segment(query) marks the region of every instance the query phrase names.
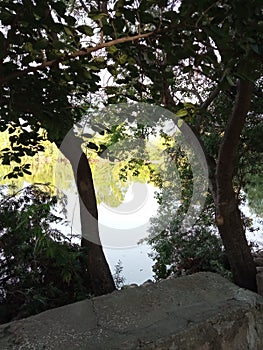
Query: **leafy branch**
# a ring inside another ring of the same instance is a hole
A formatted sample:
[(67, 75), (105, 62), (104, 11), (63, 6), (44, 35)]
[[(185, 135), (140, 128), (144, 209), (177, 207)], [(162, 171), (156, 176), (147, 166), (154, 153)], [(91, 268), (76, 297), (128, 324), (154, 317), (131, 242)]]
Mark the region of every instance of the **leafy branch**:
[(155, 32), (147, 32), (149, 33), (140, 34), (132, 36), (124, 37), (113, 40), (107, 42), (101, 43), (93, 47), (88, 48), (76, 51), (70, 54), (65, 55), (49, 61), (44, 61), (43, 63), (33, 67), (29, 67), (25, 69), (21, 70), (0, 78), (0, 83), (1, 85), (16, 78), (24, 76), (28, 74), (28, 73), (32, 73), (37, 71), (41, 71), (49, 67), (53, 67), (60, 63), (79, 57), (86, 56), (101, 49), (128, 42), (130, 42), (149, 37)]

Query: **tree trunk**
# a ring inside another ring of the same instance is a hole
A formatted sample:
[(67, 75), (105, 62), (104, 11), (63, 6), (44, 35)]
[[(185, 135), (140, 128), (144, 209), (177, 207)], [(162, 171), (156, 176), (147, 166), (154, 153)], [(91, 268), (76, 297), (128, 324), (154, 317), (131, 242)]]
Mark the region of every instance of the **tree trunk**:
[[(253, 83), (246, 81), (239, 81), (238, 86), (235, 104), (231, 115), (227, 124), (219, 152), (217, 164), (208, 154), (197, 130), (189, 125), (196, 136), (206, 156), (209, 172), (209, 188), (212, 194), (216, 209), (216, 221), (218, 228), (229, 262), (235, 283), (240, 286), (256, 292), (257, 291), (256, 276), (256, 267), (246, 238), (240, 211), (239, 212), (238, 202), (233, 187), (233, 181), (234, 163), (240, 140), (240, 136), (244, 126), (252, 97)], [(219, 86), (209, 98), (207, 102), (202, 105), (207, 108), (220, 91)], [(165, 91), (162, 93), (166, 96), (166, 100), (173, 105), (169, 89), (164, 85)]]
[(91, 288), (92, 292), (96, 296), (109, 293), (116, 289), (112, 276), (101, 245), (98, 227), (98, 217), (97, 204), (93, 181), (92, 174), (88, 160), (85, 154), (82, 152), (81, 147), (82, 140), (76, 137), (72, 131), (70, 137), (70, 143), (67, 142), (59, 148), (70, 162), (72, 167), (79, 195), (81, 227), (82, 235), (81, 244), (83, 252), (82, 265), (88, 289)]
[(234, 282), (241, 287), (249, 289), (253, 291), (257, 291), (256, 278), (256, 269), (246, 237), (240, 211), (239, 211), (237, 198), (233, 188), (233, 181), (234, 163), (238, 147), (240, 140), (240, 136), (245, 123), (246, 116), (248, 112), (252, 95), (253, 83), (246, 81), (239, 81), (236, 99), (232, 114), (227, 124), (222, 142), (220, 147), (216, 171), (216, 221), (226, 252), (231, 268), (233, 274)]

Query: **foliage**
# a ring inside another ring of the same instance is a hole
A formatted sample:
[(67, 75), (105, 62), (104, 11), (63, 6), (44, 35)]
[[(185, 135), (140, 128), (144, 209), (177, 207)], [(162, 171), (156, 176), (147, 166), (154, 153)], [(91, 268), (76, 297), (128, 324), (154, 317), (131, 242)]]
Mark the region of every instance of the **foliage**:
[(62, 223), (62, 218), (54, 211), (59, 201), (59, 197), (52, 196), (47, 185), (32, 185), (15, 192), (14, 188), (1, 187), (0, 216), (0, 258), (0, 298), (1, 322), (7, 322), (15, 318), (25, 317), (50, 308), (56, 307), (79, 300), (89, 296), (89, 288), (84, 282), (79, 261), (81, 253), (80, 247), (54, 228), (54, 224)]
[[(157, 39), (150, 37), (146, 40), (120, 47), (120, 51), (135, 60), (136, 64), (129, 63), (128, 59), (115, 69), (116, 81), (122, 84), (115, 89), (114, 101), (120, 101), (124, 98), (139, 101), (144, 101), (161, 104), (186, 120), (201, 142), (209, 165), (210, 189), (218, 217), (223, 211), (224, 221), (217, 221), (219, 231), (223, 239), (234, 276), (235, 282), (244, 287), (256, 290), (256, 271), (249, 248), (243, 234), (243, 224), (238, 207), (240, 191), (248, 180), (242, 172), (248, 172), (254, 166), (254, 160), (259, 161), (259, 147), (248, 153), (244, 150), (250, 145), (259, 142), (250, 142), (258, 129), (256, 125), (261, 113), (255, 105), (251, 105), (253, 110), (249, 118), (245, 119), (251, 98), (249, 88), (252, 82), (257, 86), (262, 74), (262, 39), (263, 35), (262, 16), (262, 7), (259, 1), (246, 2), (238, 0), (223, 2), (207, 1), (195, 2), (184, 0), (176, 3), (168, 1), (155, 3), (143, 1), (139, 4), (135, 16), (140, 25), (145, 24), (142, 12), (151, 13), (147, 19), (154, 28), (158, 28)], [(254, 129), (245, 143), (238, 144), (242, 130), (248, 135), (249, 128)], [(244, 98), (238, 100), (240, 90), (237, 85), (245, 87), (246, 93)], [(174, 240), (167, 241), (168, 250), (173, 251)], [(157, 259), (166, 254), (166, 250), (159, 249)], [(155, 231), (155, 236), (160, 238), (162, 246), (163, 240), (159, 235), (162, 231)], [(172, 215), (167, 222), (174, 221), (175, 214), (170, 211)], [(255, 87), (252, 94), (254, 100), (257, 93)], [(160, 213), (161, 224), (164, 214)], [(180, 234), (176, 228), (174, 234)], [(211, 218), (210, 225), (215, 221)], [(169, 209), (169, 203), (164, 209)]]
[[(31, 156), (43, 150), (41, 140), (46, 138), (59, 145), (67, 132), (83, 115), (92, 102), (113, 103), (128, 101), (142, 101), (161, 105), (182, 116), (194, 128), (204, 145), (208, 159), (212, 160), (211, 170), (215, 172), (222, 143), (225, 137), (231, 109), (236, 95), (236, 80), (253, 82), (257, 85), (262, 75), (262, 40), (263, 34), (262, 5), (260, 0), (245, 1), (241, 0), (223, 1), (206, 0), (195, 2), (187, 0), (177, 1), (89, 1), (35, 0), (19, 1), (3, 0), (0, 5), (1, 30), (0, 35), (0, 88), (0, 130), (9, 132), (10, 147), (2, 148), (0, 156), (3, 164), (9, 165), (12, 161), (16, 163), (13, 173), (15, 178), (29, 172), (28, 164), (21, 164), (21, 158), (25, 155)], [(230, 162), (230, 180), (234, 174), (234, 188), (236, 198), (249, 181), (247, 173), (260, 171), (259, 167), (252, 168), (254, 163), (259, 161), (262, 128), (256, 120), (261, 112), (254, 104), (251, 118), (243, 135), (244, 141), (236, 153), (235, 164), (233, 174)], [(105, 70), (114, 81), (113, 85), (102, 88), (99, 74)], [(94, 101), (94, 92), (101, 96)], [(46, 135), (40, 133), (41, 128), (46, 129)], [(215, 198), (215, 206), (220, 202)]]
[[(82, 104), (86, 101), (85, 97), (86, 93), (96, 90), (98, 81), (97, 70), (104, 66), (103, 62), (93, 62), (97, 59), (72, 60), (66, 59), (62, 68), (59, 63), (61, 58), (66, 56), (72, 51), (80, 50), (82, 46), (81, 40), (83, 28), (77, 27), (75, 18), (69, 13), (67, 8), (68, 2), (60, 1), (25, 1), (25, 2), (6, 0), (0, 4), (0, 20), (3, 29), (0, 33), (1, 55), (1, 78), (1, 97), (1, 131), (8, 129), (10, 135), (11, 147), (2, 150), (1, 156), (3, 164), (9, 164), (11, 160), (19, 163), (19, 159), (24, 155), (32, 156), (44, 148), (38, 143), (46, 137), (40, 133), (40, 127), (45, 128), (49, 140), (55, 141), (58, 145), (67, 132), (81, 115), (81, 108), (76, 107), (79, 96), (83, 97)], [(28, 74), (20, 73), (40, 64), (46, 65), (46, 69), (32, 71)], [(55, 65), (48, 67), (45, 62), (53, 61)], [(17, 127), (21, 131), (17, 136)]]
[(115, 273), (113, 275), (114, 281), (117, 289), (121, 289), (124, 285), (125, 279), (125, 277), (121, 275), (123, 268), (121, 261), (119, 260), (115, 266)]
[[(2, 149), (1, 159), (6, 165), (12, 160), (19, 163), (20, 157), (26, 154), (30, 156), (41, 150), (39, 142), (43, 136), (39, 132), (41, 126), (46, 130), (48, 139), (56, 142), (58, 146), (66, 133), (96, 99), (94, 93), (102, 94), (101, 100), (112, 103), (130, 100), (159, 103), (172, 108), (172, 100), (183, 99), (172, 109), (186, 117), (192, 124), (196, 124), (204, 110), (204, 103), (208, 93), (203, 91), (204, 86), (211, 90), (218, 85), (223, 92), (233, 88), (236, 78), (256, 80), (260, 75), (260, 61), (262, 54), (262, 35), (261, 4), (259, 0), (246, 3), (242, 0), (228, 1), (223, 4), (209, 0), (194, 4), (188, 0), (180, 1), (128, 1), (91, 2), (85, 1), (60, 1), (56, 0), (15, 2), (7, 0), (1, 2), (0, 18), (2, 26), (0, 35), (1, 51), (1, 129), (10, 131), (11, 148)], [(102, 90), (98, 73), (105, 69), (116, 82)], [(130, 39), (125, 42), (114, 42), (138, 33), (152, 34), (140, 41)], [(96, 44), (109, 44), (105, 49), (93, 55), (97, 51)], [(22, 165), (18, 165), (17, 175), (21, 175)], [(16, 127), (20, 128), (19, 136), (14, 134)], [(209, 118), (201, 118), (204, 126)], [(164, 86), (170, 89), (170, 95), (165, 91)], [(198, 105), (192, 102), (198, 100)]]
[[(96, 134), (87, 145), (87, 153), (90, 159), (96, 190), (97, 202), (103, 202), (111, 206), (116, 207), (121, 204), (128, 189), (130, 184), (133, 182), (149, 183), (155, 186), (161, 186), (161, 171), (155, 163), (162, 160), (162, 153), (165, 149), (164, 140), (161, 135), (157, 135), (149, 141), (149, 135), (154, 136), (154, 129), (146, 126), (142, 127), (137, 121), (131, 124), (127, 123), (122, 124), (119, 128), (114, 128), (105, 130), (102, 135)], [(94, 145), (91, 151), (90, 144)]]
[[(17, 188), (22, 189), (24, 182), (31, 184), (38, 183), (51, 183), (51, 188), (55, 193), (58, 186), (62, 190), (67, 190), (70, 185), (69, 179), (72, 173), (70, 165), (65, 162), (65, 159), (62, 159), (60, 152), (54, 143), (53, 144), (48, 141), (40, 143), (44, 147), (44, 151), (38, 153), (33, 156), (25, 156), (21, 157), (21, 165), (30, 164), (30, 170), (24, 169), (27, 172), (23, 172), (23, 177), (19, 177), (14, 180), (14, 166), (15, 162), (11, 161), (9, 165), (0, 165), (0, 184), (2, 185), (15, 183)], [(0, 135), (0, 143), (2, 147), (10, 147), (9, 136), (8, 132), (2, 132)], [(8, 179), (8, 174), (12, 175)]]
[(190, 274), (201, 271), (209, 271), (216, 272), (227, 278), (231, 276), (228, 263), (220, 237), (216, 234), (215, 229), (211, 224), (213, 211), (207, 207), (200, 218), (191, 229), (186, 231), (180, 228), (180, 221), (177, 217), (169, 223), (168, 227), (160, 232), (158, 216), (153, 220), (151, 230), (151, 235), (148, 241), (152, 246), (155, 252), (151, 253), (151, 256), (155, 262), (153, 269), (156, 279), (166, 278), (171, 274), (177, 276), (184, 274)]
[(262, 175), (257, 174), (259, 175), (253, 175), (247, 178), (247, 182), (245, 188), (246, 193), (250, 209), (252, 210), (252, 212), (260, 218), (263, 218), (263, 195), (262, 197), (263, 190), (263, 186)]
[[(100, 13), (99, 5), (80, 2), (84, 11), (89, 10), (83, 25), (78, 10), (79, 2), (53, 0), (19, 1), (3, 0), (0, 5), (0, 43), (1, 47), (0, 62), (1, 109), (0, 122), (0, 131), (9, 130), (11, 147), (2, 149), (1, 156), (3, 164), (9, 165), (11, 161), (17, 162), (18, 170), (15, 175), (22, 176), (22, 167), (19, 163), (22, 156), (27, 155), (31, 156), (44, 149), (40, 144), (40, 140), (47, 139), (60, 145), (66, 134), (81, 117), (91, 102), (94, 93), (100, 90), (100, 78), (98, 73), (106, 68), (106, 56), (92, 54), (104, 47), (110, 47), (123, 41), (122, 35), (114, 41), (107, 43), (94, 43), (94, 39), (101, 26), (101, 20), (104, 16), (108, 26), (111, 19)], [(135, 38), (127, 36), (124, 41), (131, 41)], [(43, 136), (40, 131), (41, 127), (47, 131)], [(137, 39), (144, 36), (144, 34), (138, 34)]]

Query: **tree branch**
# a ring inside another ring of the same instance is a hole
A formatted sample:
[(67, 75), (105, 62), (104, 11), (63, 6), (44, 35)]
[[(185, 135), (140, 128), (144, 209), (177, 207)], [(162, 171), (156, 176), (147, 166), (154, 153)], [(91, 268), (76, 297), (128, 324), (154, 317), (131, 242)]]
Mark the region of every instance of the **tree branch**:
[(93, 47), (88, 48), (73, 52), (73, 53), (65, 55), (54, 60), (46, 61), (41, 64), (34, 67), (29, 67), (20, 71), (17, 71), (4, 77), (0, 77), (0, 85), (16, 78), (24, 76), (32, 72), (41, 71), (49, 67), (52, 67), (58, 64), (75, 58), (89, 55), (91, 53), (107, 47), (110, 47), (114, 45), (121, 44), (127, 42), (135, 41), (140, 39), (147, 38), (155, 32), (147, 32), (149, 33), (140, 34), (133, 36), (125, 37), (112, 40), (108, 42), (101, 43)]
[(219, 94), (221, 90), (221, 86), (226, 76), (229, 72), (228, 69), (225, 69), (221, 78), (214, 90), (212, 91), (208, 97), (202, 104), (200, 108), (201, 109), (203, 110), (208, 108), (209, 106), (218, 95)]
[(200, 109), (202, 109), (203, 110), (208, 108), (209, 106), (218, 95), (220, 93), (221, 89), (221, 81), (211, 93), (208, 97), (201, 105)]

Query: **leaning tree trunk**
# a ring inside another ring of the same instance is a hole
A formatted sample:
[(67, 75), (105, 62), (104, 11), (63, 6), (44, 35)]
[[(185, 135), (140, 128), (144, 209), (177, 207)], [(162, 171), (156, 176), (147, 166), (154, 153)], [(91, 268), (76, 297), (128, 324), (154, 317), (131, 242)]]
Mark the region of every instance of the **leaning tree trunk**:
[(249, 289), (253, 291), (257, 291), (256, 276), (256, 269), (248, 243), (245, 235), (245, 231), (238, 205), (238, 201), (233, 188), (233, 182), (234, 162), (240, 140), (240, 136), (245, 123), (246, 118), (249, 108), (252, 95), (253, 84), (249, 81), (238, 81), (238, 87), (236, 99), (232, 114), (228, 121), (220, 148), (216, 170), (216, 221), (226, 252), (231, 268), (233, 274), (234, 282), (241, 287)]
[(72, 167), (79, 194), (80, 212), (81, 227), (82, 235), (81, 244), (83, 252), (82, 264), (85, 276), (87, 287), (91, 288), (93, 295), (100, 295), (109, 293), (116, 289), (112, 276), (101, 245), (98, 226), (98, 217), (97, 204), (92, 174), (88, 160), (86, 156), (81, 150), (81, 145), (82, 141), (71, 132), (70, 139), (70, 144), (65, 144), (60, 147), (62, 152), (70, 162)]
[[(197, 130), (189, 125), (199, 141), (202, 148), (205, 154), (209, 170), (209, 188), (212, 194), (216, 209), (216, 222), (219, 230), (231, 269), (235, 283), (240, 286), (249, 289), (253, 291), (257, 291), (256, 276), (256, 267), (246, 237), (237, 198), (233, 188), (233, 184), (234, 162), (240, 140), (240, 135), (244, 127), (252, 96), (253, 85), (251, 82), (240, 80), (238, 84), (237, 96), (233, 110), (226, 127), (224, 135), (219, 152), (217, 164), (208, 154)], [(164, 84), (164, 89), (163, 96), (165, 96), (165, 106), (175, 105), (168, 87)], [(220, 86), (218, 86), (201, 108), (207, 108), (220, 91)]]

